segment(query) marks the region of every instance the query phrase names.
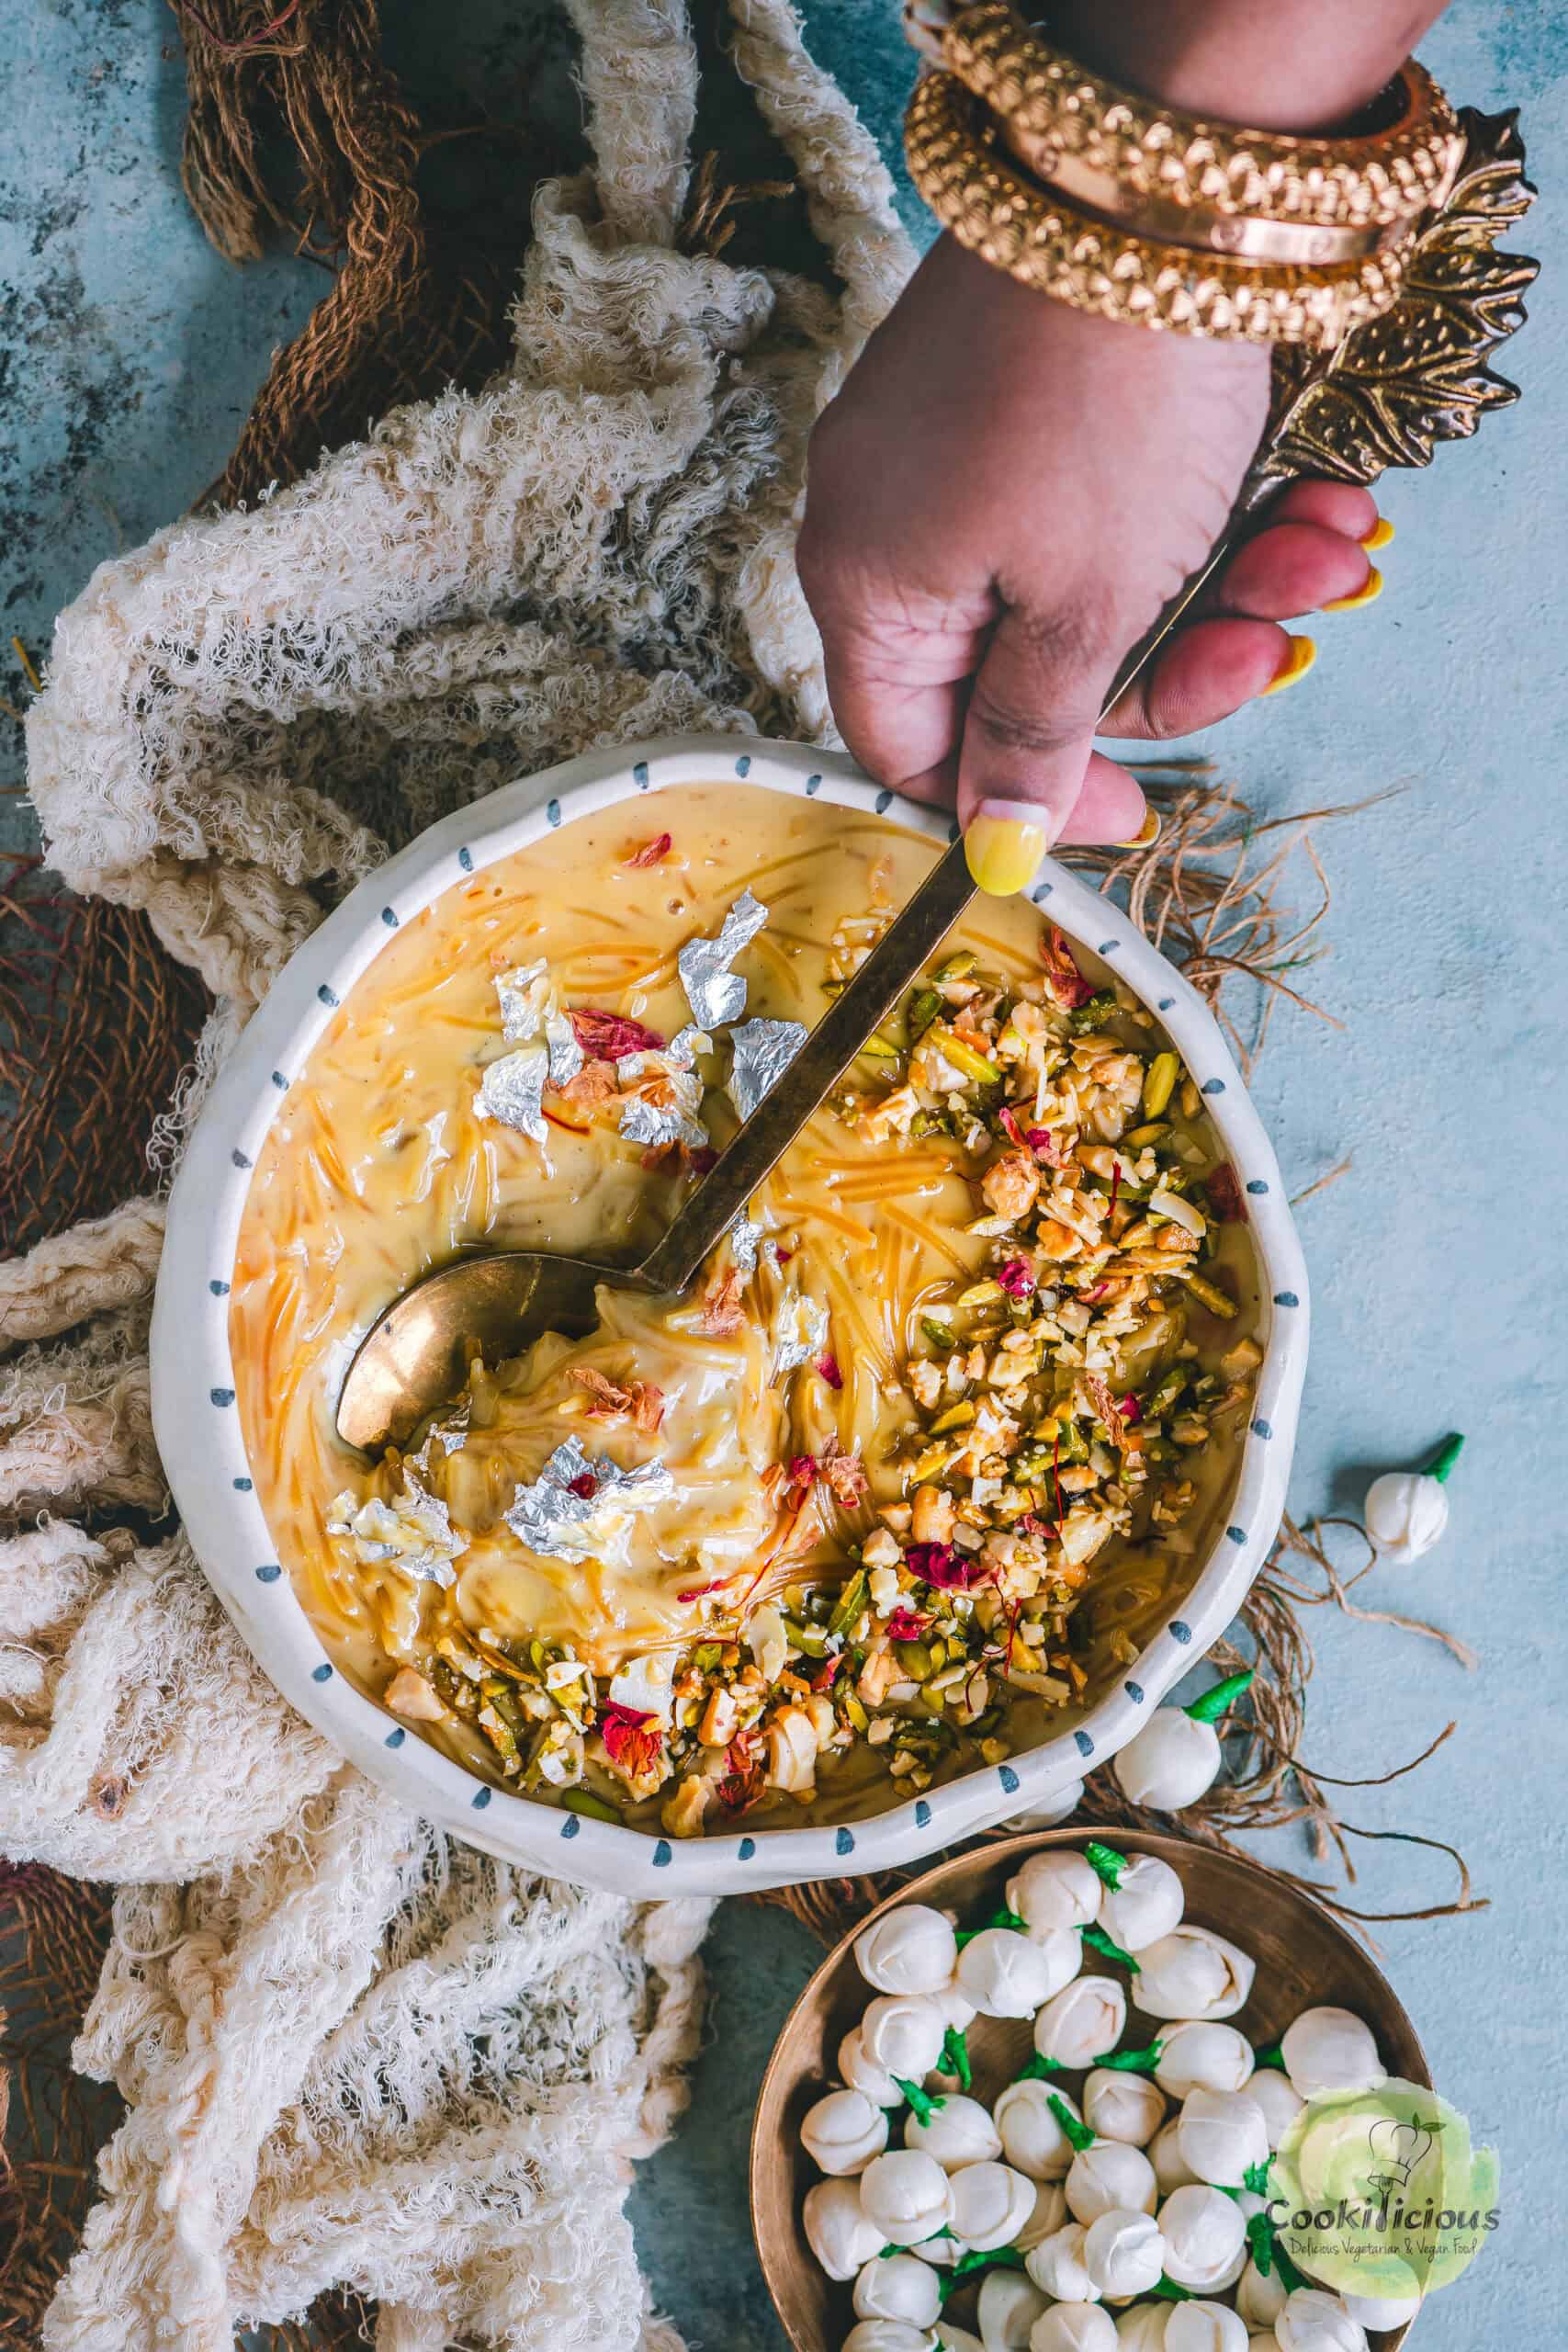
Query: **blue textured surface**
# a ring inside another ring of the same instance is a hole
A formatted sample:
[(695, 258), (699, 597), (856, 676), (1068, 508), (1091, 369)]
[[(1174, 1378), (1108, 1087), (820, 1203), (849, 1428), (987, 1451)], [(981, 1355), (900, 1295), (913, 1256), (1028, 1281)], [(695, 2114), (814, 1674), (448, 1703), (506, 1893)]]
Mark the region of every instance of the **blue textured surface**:
[[(1315, 1290), (1315, 1346), (1293, 1494), (1302, 1511), (1359, 1499), (1370, 1469), (1420, 1456), (1450, 1424), (1470, 1431), (1449, 1539), (1425, 1564), (1382, 1577), (1371, 1603), (1431, 1614), (1480, 1649), (1477, 1677), (1386, 1627), (1322, 1621), (1307, 1756), (1353, 1778), (1403, 1761), (1455, 1716), (1459, 1734), (1417, 1777), (1345, 1797), (1359, 1824), (1455, 1839), (1495, 1906), (1476, 1918), (1381, 1929), (1389, 1969), (1426, 2038), (1440, 2085), (1504, 2154), (1505, 2229), (1470, 2278), (1422, 2317), (1421, 2352), (1548, 2345), (1559, 2325), (1548, 2196), (1568, 2131), (1559, 1973), (1568, 1848), (1556, 1797), (1568, 1774), (1560, 1681), (1563, 1352), (1550, 1314), (1563, 1263), (1555, 1189), (1562, 1129), (1562, 916), (1568, 891), (1558, 783), (1564, 636), (1562, 452), (1568, 446), (1561, 279), (1550, 274), (1531, 302), (1534, 322), (1503, 361), (1528, 396), (1469, 447), (1443, 451), (1430, 478), (1392, 481), (1384, 503), (1399, 531), (1378, 605), (1316, 625), (1321, 660), (1304, 684), (1226, 727), (1211, 746), (1275, 815), (1402, 787), (1402, 797), (1322, 837), (1335, 888), (1331, 957), (1308, 981), (1346, 1028), (1282, 1017), (1256, 1089), (1293, 1191), (1353, 1149), (1354, 1171), (1301, 1212)], [(0, 141), (0, 634), (45, 649), (51, 618), (98, 560), (175, 517), (219, 470), (269, 357), (320, 295), (320, 272), (283, 256), (236, 273), (208, 248), (186, 211), (176, 172), (183, 90), (169, 16), (152, 0), (23, 0), (6, 22), (11, 98)], [(780, 2345), (746, 2240), (745, 2167), (751, 2098), (770, 2042), (817, 1955), (811, 1938), (777, 1912), (726, 1905), (708, 1943), (715, 1998), (692, 2111), (671, 2146), (639, 2171), (631, 2210), (660, 2301), (707, 2352)], [(1455, 95), (1487, 107), (1517, 101), (1540, 170), (1568, 151), (1568, 20), (1551, 0), (1459, 0), (1427, 51)], [(819, 56), (855, 94), (892, 159), (908, 66), (887, 0), (817, 0), (807, 13)], [(1362, 1850), (1369, 1908), (1423, 1903), (1444, 1878), (1440, 1857), (1379, 1845)], [(1564, 204), (1549, 187), (1521, 243), (1561, 255)], [(475, 9), (494, 54), (536, 7)], [(1, 802), (0, 838), (26, 838), (23, 810)], [(21, 701), (21, 673), (0, 650), (0, 690)], [(0, 740), (15, 782), (20, 758), (2, 718)]]

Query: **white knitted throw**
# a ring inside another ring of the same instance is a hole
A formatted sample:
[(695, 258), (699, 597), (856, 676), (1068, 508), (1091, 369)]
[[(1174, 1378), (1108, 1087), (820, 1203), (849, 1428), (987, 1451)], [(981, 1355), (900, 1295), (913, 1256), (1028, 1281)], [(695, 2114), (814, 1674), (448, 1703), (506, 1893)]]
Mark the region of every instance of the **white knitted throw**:
[[(101, 2157), (102, 2196), (43, 2328), (46, 2352), (229, 2351), (236, 2326), (298, 2314), (334, 2282), (378, 2299), (382, 2352), (436, 2352), (454, 2339), (536, 2352), (669, 2352), (680, 2340), (649, 2315), (623, 2210), (628, 2165), (669, 2132), (699, 2029), (701, 1902), (636, 1905), (492, 1863), (397, 1809), (288, 1710), (249, 1660), (180, 1535), (149, 1547), (116, 1517), (165, 1499), (148, 1411), (147, 1325), (163, 1211), (148, 1198), (0, 1267), (0, 1849), (118, 1886), (112, 1945), (74, 2055), (81, 2070), (117, 2082), (130, 2112)], [(165, 1172), (217, 1065), (283, 962), (344, 888), (440, 812), (586, 747), (690, 726), (829, 736), (818, 647), (792, 566), (807, 433), (912, 262), (875, 150), (836, 87), (810, 63), (786, 0), (732, 0), (735, 60), (796, 167), (840, 290), (678, 251), (697, 71), (682, 0), (571, 0), (596, 162), (590, 175), (544, 191), (515, 311), (515, 359), (483, 391), (407, 409), (254, 511), (179, 523), (100, 571), (59, 623), (49, 685), (28, 718), (31, 785), (54, 864), (73, 887), (138, 906), (219, 997), (194, 1075), (156, 1138)]]

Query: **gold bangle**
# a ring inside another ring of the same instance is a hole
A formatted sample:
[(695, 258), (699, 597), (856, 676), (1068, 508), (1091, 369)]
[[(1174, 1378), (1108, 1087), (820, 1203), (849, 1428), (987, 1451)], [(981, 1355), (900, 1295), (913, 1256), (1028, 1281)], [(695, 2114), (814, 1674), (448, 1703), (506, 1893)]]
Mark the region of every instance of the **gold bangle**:
[[(942, 42), (946, 67), (1008, 124), (1014, 149), (1032, 171), (1075, 200), (1114, 214), (1146, 233), (1162, 233), (1141, 207), (1174, 208), (1203, 220), (1258, 220), (1328, 230), (1399, 232), (1445, 198), (1462, 152), (1462, 136), (1448, 99), (1421, 65), (1411, 60), (1390, 86), (1394, 116), (1385, 126), (1363, 134), (1326, 137), (1274, 133), (1194, 118), (1094, 74), (1032, 29), (1011, 0), (977, 0), (947, 27)], [(1113, 205), (1089, 191), (1108, 187), (1120, 193)]]
[(918, 82), (906, 121), (906, 156), (915, 185), (940, 221), (964, 246), (1025, 285), (1092, 314), (1199, 336), (1332, 348), (1350, 330), (1391, 309), (1401, 292), (1406, 243), (1344, 264), (1268, 267), (1137, 236), (1088, 215), (1023, 175), (999, 149), (995, 119), (952, 74), (931, 72)]

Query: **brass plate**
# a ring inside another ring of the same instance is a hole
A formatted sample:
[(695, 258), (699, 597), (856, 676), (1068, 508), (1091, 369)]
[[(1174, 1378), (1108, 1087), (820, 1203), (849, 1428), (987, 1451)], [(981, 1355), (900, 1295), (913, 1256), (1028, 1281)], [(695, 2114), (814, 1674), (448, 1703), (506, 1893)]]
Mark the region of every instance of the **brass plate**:
[[(1155, 1854), (1177, 1870), (1186, 1889), (1186, 1919), (1229, 1938), (1258, 1962), (1255, 1993), (1233, 2022), (1258, 2046), (1275, 2040), (1304, 2007), (1342, 2005), (1367, 2020), (1390, 2074), (1430, 2088), (1427, 2060), (1411, 2021), (1385, 1977), (1348, 1933), (1314, 1902), (1263, 1870), (1175, 1837), (1070, 1828), (1021, 1836), (966, 1852), (923, 1873), (867, 1916), (870, 1919), (911, 1900), (953, 1910), (962, 1921), (981, 1918), (1001, 1906), (1006, 1882), (1027, 1854), (1062, 1847), (1082, 1848), (1097, 1834), (1128, 1853)], [(820, 2177), (800, 2143), (799, 2126), (807, 2109), (837, 2078), (837, 2050), (873, 1995), (855, 1964), (852, 1946), (865, 1921), (838, 1944), (813, 1974), (785, 2022), (761, 2086), (751, 2144), (750, 2179), (753, 2233), (765, 2281), (794, 2352), (838, 2352), (853, 2324), (852, 2282), (833, 2283), (819, 2270), (804, 2238), (799, 2219), (806, 2192)], [(968, 2031), (976, 2097), (989, 2104), (1033, 2052), (1031, 2021), (978, 2018)], [(945, 2314), (973, 2331), (976, 2286), (955, 2292)], [(1392, 2352), (1406, 2339), (1414, 2324), (1375, 2338), (1379, 2352)], [(1083, 2077), (1068, 2074), (1060, 2078), (1077, 2097)], [(1096, 1973), (1122, 1973), (1097, 1955)]]

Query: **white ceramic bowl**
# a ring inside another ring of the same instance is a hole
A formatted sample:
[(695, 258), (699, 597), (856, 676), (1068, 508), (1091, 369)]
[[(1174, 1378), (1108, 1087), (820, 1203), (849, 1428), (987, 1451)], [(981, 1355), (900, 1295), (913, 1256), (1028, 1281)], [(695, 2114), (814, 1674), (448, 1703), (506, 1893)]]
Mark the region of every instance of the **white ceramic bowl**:
[(524, 848), (553, 828), (652, 788), (739, 777), (749, 785), (883, 814), (943, 842), (953, 834), (948, 819), (871, 785), (847, 760), (798, 745), (694, 735), (586, 754), (446, 818), (355, 888), (296, 954), (243, 1033), (201, 1113), (172, 1195), (152, 1329), (152, 1411), (162, 1460), (198, 1559), (252, 1653), (286, 1697), (369, 1777), (446, 1829), (509, 1860), (635, 1896), (742, 1891), (907, 1863), (999, 1819), (1044, 1810), (1132, 1736), (1162, 1696), (1226, 1627), (1269, 1550), (1281, 1517), (1305, 1363), (1308, 1323), (1305, 1271), (1274, 1155), (1212, 1015), (1195, 992), (1112, 905), (1052, 862), (1043, 863), (1030, 893), (1070, 935), (1096, 951), (1158, 1015), (1197, 1080), (1243, 1187), (1262, 1272), (1264, 1358), (1229, 1519), (1184, 1600), (1126, 1675), (1077, 1727), (998, 1767), (983, 1767), (852, 1827), (825, 1826), (672, 1840), (545, 1806), (487, 1784), (394, 1721), (333, 1668), (277, 1563), (241, 1439), (228, 1336), (228, 1289), (251, 1170), (290, 1077), (303, 1067), (332, 1014), (394, 929), (461, 878)]

